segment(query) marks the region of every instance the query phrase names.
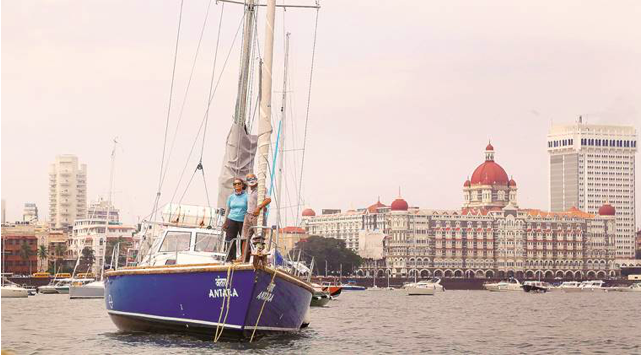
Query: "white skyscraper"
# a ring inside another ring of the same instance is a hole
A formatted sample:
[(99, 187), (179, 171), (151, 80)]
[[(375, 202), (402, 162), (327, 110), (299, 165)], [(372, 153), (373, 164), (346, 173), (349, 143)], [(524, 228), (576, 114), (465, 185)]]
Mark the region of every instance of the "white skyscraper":
[(58, 228), (72, 226), (76, 219), (86, 218), (87, 212), (87, 207), (86, 196), (87, 192), (86, 171), (86, 165), (82, 164), (79, 166), (77, 157), (72, 155), (61, 155), (56, 157), (55, 163), (51, 165), (50, 169), (49, 186), (50, 195), (49, 206), (51, 222), (52, 226)]
[(36, 204), (34, 203), (25, 203), (23, 213), (23, 222), (33, 223), (37, 222), (39, 217), (38, 214), (38, 209)]
[(574, 206), (588, 213), (597, 214), (599, 208), (606, 202), (615, 207), (616, 221), (616, 259), (633, 259), (635, 251), (636, 215), (635, 191), (636, 187), (635, 166), (637, 147), (637, 132), (633, 126), (597, 125), (583, 123), (581, 116), (575, 124), (553, 126), (548, 132), (548, 151), (550, 156), (549, 173), (549, 192), (550, 210), (554, 212), (565, 211)]

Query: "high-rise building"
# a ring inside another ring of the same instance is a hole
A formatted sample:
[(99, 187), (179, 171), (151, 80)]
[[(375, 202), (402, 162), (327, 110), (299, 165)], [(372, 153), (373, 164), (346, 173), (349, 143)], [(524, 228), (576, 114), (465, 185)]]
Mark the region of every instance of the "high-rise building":
[(25, 203), (23, 213), (23, 222), (33, 223), (38, 221), (38, 209), (35, 203)]
[(550, 160), (549, 169), (549, 192), (550, 210), (554, 212), (565, 211), (573, 207), (595, 215), (601, 206), (608, 202), (615, 208), (616, 222), (616, 259), (632, 259), (635, 254), (635, 234), (636, 230), (635, 193), (636, 184), (635, 169), (635, 162), (637, 150), (637, 133), (635, 128), (631, 126), (607, 125), (598, 125), (583, 123), (581, 116), (576, 123), (551, 127), (547, 137)]
[(6, 203), (4, 199), (1, 199), (1, 223), (4, 224), (6, 223)]
[(77, 157), (72, 155), (61, 155), (56, 157), (55, 163), (51, 165), (50, 169), (49, 186), (50, 195), (49, 202), (50, 217), (52, 226), (56, 228), (71, 227), (76, 219), (86, 218), (87, 212), (87, 207), (86, 196), (87, 192), (86, 171), (86, 164), (79, 164)]

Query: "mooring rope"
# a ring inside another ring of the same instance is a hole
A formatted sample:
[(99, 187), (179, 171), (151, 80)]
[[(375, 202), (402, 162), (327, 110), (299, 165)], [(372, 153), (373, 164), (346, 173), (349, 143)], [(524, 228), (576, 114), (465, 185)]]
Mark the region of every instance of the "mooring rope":
[[(263, 312), (265, 305), (267, 301), (268, 297), (264, 297), (263, 303), (252, 333), (250, 340), (250, 344), (253, 341), (255, 334), (257, 328)], [(270, 282), (267, 287), (266, 292), (269, 288), (274, 282), (277, 272), (276, 267), (275, 267), (273, 275)], [(274, 287), (276, 287), (276, 284), (274, 284)]]
[[(215, 333), (214, 342), (218, 342), (224, 331), (224, 326), (228, 316), (229, 312), (231, 295), (231, 291), (230, 291), (234, 273), (234, 264), (230, 264), (227, 271), (225, 290), (228, 292), (224, 292), (224, 297), (221, 303), (221, 308), (218, 321), (217, 326)], [(223, 311), (226, 307), (225, 317), (223, 319)], [(224, 321), (221, 324), (221, 318)]]

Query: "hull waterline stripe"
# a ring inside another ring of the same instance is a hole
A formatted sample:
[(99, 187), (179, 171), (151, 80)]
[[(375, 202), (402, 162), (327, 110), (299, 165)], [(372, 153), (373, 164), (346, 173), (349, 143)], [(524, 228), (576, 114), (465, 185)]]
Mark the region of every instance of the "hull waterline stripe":
[[(199, 320), (171, 317), (151, 315), (138, 313), (117, 311), (111, 310), (106, 311), (110, 314), (125, 316), (129, 316), (138, 318), (163, 320), (196, 324), (208, 325), (213, 326), (221, 326), (240, 330), (244, 327), (240, 326), (231, 324), (220, 324), (216, 322), (212, 322)], [(300, 329), (294, 328), (290, 328), (268, 327), (261, 326), (257, 327), (258, 330), (279, 331), (297, 331)]]

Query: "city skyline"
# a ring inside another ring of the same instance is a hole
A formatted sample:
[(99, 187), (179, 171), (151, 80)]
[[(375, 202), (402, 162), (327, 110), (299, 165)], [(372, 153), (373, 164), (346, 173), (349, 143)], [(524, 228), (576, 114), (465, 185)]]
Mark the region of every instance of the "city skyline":
[[(490, 139), (497, 152), (496, 159), (519, 184), (519, 203), (521, 207), (548, 210), (548, 184), (546, 136), (551, 124), (573, 123), (581, 114), (590, 124), (632, 125), (640, 133), (640, 64), (639, 3), (624, 2), (605, 8), (597, 3), (573, 2), (558, 4), (554, 11), (544, 5), (528, 7), (528, 15), (517, 4), (506, 4), (501, 16), (482, 6), (474, 7), (457, 2), (444, 6), (401, 6), (382, 9), (355, 2), (348, 4), (322, 4), (315, 73), (313, 82), (303, 188), (304, 207), (352, 209), (371, 205), (379, 197), (387, 205), (401, 192), (411, 206), (457, 209), (464, 203), (459, 188), (482, 158), (480, 151)], [(74, 154), (87, 166), (87, 203), (107, 195), (111, 141), (116, 136), (121, 144), (116, 156), (114, 204), (122, 211), (124, 222), (131, 223), (151, 212), (158, 178), (176, 24), (177, 4), (157, 6), (152, 14), (144, 3), (116, 2), (106, 6), (86, 4), (80, 16), (70, 16), (76, 9), (66, 3), (3, 4), (2, 194), (7, 204), (7, 221), (18, 220), (25, 202), (35, 202), (47, 220), (47, 166), (60, 154)], [(204, 160), (210, 187), (215, 185), (222, 154), (225, 129), (232, 117), (235, 92), (228, 84), (214, 106), (215, 125), (209, 130)], [(293, 119), (297, 119), (299, 137), (293, 148), (300, 147), (306, 100), (310, 48), (296, 46), (311, 39), (311, 33), (293, 33)], [(203, 108), (201, 97), (191, 96), (184, 111), (188, 127), (180, 132), (163, 198), (171, 196)], [(207, 1), (186, 4), (185, 23), (184, 52), (179, 52), (178, 91), (182, 96)], [(203, 96), (209, 63), (205, 61), (196, 70), (201, 77), (191, 92)], [(203, 204), (202, 182), (186, 194), (185, 203)], [(218, 8), (213, 5), (207, 50), (210, 57)], [(275, 52), (275, 83), (279, 81), (282, 54)], [(366, 11), (357, 26), (347, 26), (352, 20), (347, 14)], [(128, 14), (116, 27), (111, 22), (113, 11)], [(375, 19), (384, 14), (390, 25), (380, 29)], [(236, 69), (231, 69), (221, 85), (233, 83)], [(233, 32), (237, 23), (223, 23), (224, 31)], [(313, 15), (302, 13), (298, 21), (311, 21)], [(36, 147), (14, 154), (18, 147)], [(466, 21), (465, 29), (452, 25)], [(80, 26), (85, 31), (70, 36)], [(62, 23), (51, 18), (70, 18)], [(29, 104), (35, 96), (40, 105)], [(363, 37), (363, 27), (372, 33)], [(572, 12), (578, 15), (569, 19), (566, 14)], [(637, 176), (641, 165), (636, 157)], [(639, 209), (639, 188), (635, 199)]]

